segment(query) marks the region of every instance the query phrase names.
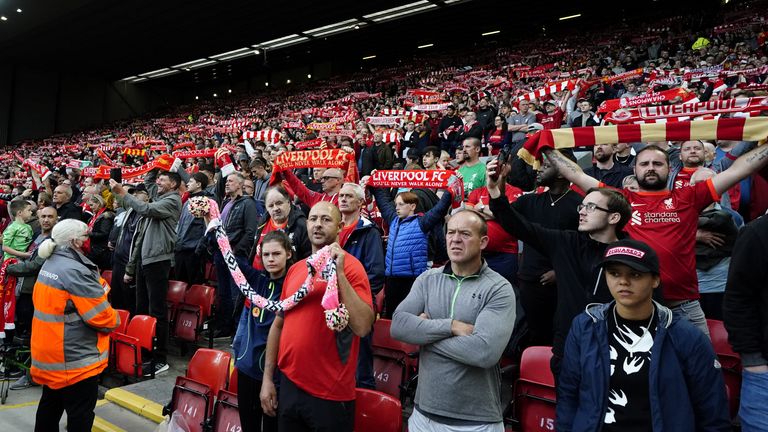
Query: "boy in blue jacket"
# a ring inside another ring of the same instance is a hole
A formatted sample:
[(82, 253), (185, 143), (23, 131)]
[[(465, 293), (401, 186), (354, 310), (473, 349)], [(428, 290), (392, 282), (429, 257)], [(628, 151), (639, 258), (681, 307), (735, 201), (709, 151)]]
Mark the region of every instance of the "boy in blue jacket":
[(567, 339), (557, 395), (557, 431), (656, 431), (731, 431), (726, 394), (719, 363), (708, 338), (691, 324), (674, 316), (670, 310), (652, 300), (653, 291), (660, 286), (659, 262), (655, 251), (643, 242), (627, 239), (613, 243), (607, 248), (601, 265), (614, 302), (606, 304), (590, 304), (586, 311), (575, 318)]

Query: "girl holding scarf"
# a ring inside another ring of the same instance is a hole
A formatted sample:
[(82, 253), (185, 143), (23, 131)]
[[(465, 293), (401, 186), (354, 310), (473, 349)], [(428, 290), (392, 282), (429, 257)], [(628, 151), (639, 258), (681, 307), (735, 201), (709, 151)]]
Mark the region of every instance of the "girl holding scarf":
[[(238, 400), (242, 432), (277, 431), (276, 417), (265, 416), (262, 410), (259, 395), (262, 383), (267, 339), (270, 328), (275, 317), (275, 313), (261, 308), (246, 300), (233, 342), (238, 381)], [(260, 295), (269, 300), (280, 300), (284, 279), (287, 269), (293, 262), (293, 256), (291, 240), (285, 232), (277, 230), (268, 233), (263, 237), (259, 253), (264, 270), (258, 271), (252, 268), (241, 268), (252, 288)]]

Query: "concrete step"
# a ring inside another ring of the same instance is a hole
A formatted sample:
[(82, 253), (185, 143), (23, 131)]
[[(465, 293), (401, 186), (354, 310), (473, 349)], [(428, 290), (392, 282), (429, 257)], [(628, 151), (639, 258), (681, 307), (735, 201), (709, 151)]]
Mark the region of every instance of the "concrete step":
[(94, 432), (152, 432), (157, 428), (158, 424), (128, 409), (122, 407), (113, 402), (105, 401), (106, 402), (96, 407), (95, 412), (96, 416), (92, 430)]

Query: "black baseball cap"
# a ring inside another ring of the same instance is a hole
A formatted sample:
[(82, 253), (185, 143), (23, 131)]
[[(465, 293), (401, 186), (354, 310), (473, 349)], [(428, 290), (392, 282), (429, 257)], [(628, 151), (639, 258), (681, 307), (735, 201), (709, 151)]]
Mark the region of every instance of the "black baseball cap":
[(611, 263), (617, 263), (626, 265), (635, 270), (645, 273), (660, 275), (658, 254), (647, 244), (638, 240), (628, 239), (623, 239), (609, 245), (606, 250), (601, 264), (602, 268)]

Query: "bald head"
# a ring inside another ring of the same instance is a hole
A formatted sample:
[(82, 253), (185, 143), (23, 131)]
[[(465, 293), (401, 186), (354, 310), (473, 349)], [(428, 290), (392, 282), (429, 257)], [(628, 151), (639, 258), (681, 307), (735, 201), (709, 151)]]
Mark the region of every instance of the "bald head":
[(320, 201), (312, 207), (307, 218), (307, 228), (310, 242), (314, 252), (337, 241), (339, 232), (343, 226), (341, 211), (334, 204), (324, 201)]

